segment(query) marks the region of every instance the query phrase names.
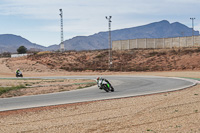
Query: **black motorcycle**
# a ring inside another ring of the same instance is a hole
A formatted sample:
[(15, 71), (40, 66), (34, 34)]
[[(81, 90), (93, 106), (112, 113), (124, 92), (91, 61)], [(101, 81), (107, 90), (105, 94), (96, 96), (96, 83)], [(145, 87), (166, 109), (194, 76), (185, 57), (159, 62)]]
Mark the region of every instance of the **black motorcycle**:
[(102, 84), (100, 88), (105, 90), (107, 92), (111, 92), (109, 91), (114, 92), (114, 88), (107, 83), (108, 84)]
[(16, 77), (23, 77), (22, 73), (16, 73)]

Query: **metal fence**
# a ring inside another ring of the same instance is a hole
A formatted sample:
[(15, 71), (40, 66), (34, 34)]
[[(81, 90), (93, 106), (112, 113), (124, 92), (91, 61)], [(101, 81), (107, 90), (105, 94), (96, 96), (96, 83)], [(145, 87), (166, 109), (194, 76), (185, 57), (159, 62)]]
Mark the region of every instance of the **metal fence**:
[(124, 40), (112, 41), (112, 50), (120, 50), (137, 49), (145, 49), (149, 48), (153, 49), (166, 48), (173, 48), (190, 47), (200, 47), (200, 36), (187, 36), (189, 37), (185, 37), (167, 38), (156, 38), (150, 39), (144, 38), (146, 39), (140, 39)]

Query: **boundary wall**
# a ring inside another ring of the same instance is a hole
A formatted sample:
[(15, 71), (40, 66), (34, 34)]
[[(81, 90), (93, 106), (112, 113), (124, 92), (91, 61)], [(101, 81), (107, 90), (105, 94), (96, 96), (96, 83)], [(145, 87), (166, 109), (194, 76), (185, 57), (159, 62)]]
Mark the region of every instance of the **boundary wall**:
[(150, 38), (140, 39), (124, 40), (112, 41), (112, 50), (121, 50), (138, 49), (157, 49), (174, 48), (191, 47), (200, 47), (200, 36), (187, 36), (189, 37), (185, 37), (167, 38)]
[(34, 55), (32, 53), (30, 54), (11, 54), (11, 58), (20, 57), (31, 55)]

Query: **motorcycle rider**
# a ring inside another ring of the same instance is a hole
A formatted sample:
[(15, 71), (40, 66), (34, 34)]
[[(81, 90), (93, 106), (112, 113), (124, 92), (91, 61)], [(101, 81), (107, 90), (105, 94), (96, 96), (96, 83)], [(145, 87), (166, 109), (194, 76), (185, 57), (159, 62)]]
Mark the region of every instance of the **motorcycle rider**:
[(19, 68), (16, 70), (16, 77), (19, 77), (17, 76), (22, 75), (22, 73)]
[(107, 79), (100, 77), (98, 77), (97, 80), (97, 84), (99, 88), (99, 89), (103, 89), (101, 88), (102, 84), (109, 84), (110, 88), (111, 88), (111, 92), (114, 92), (114, 88), (113, 87)]

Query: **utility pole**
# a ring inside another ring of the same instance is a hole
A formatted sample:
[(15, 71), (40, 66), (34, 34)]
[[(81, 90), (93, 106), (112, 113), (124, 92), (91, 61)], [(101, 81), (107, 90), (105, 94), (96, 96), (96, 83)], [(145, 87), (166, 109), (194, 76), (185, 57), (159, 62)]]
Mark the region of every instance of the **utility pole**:
[(193, 47), (194, 45), (194, 19), (196, 18), (190, 18), (192, 21), (192, 33), (193, 43)]
[(65, 50), (63, 39), (64, 38), (63, 31), (63, 13), (61, 8), (60, 10), (60, 14), (59, 14), (61, 18), (61, 37), (60, 50), (62, 52), (66, 51)]
[(192, 21), (192, 36), (194, 36), (194, 19), (196, 18), (190, 18)]
[(109, 40), (109, 69), (111, 69), (112, 65), (112, 57), (111, 44), (111, 23), (112, 21), (111, 20), (112, 16), (108, 16), (108, 18), (106, 15), (106, 19), (108, 20), (108, 26), (109, 30), (108, 28), (109, 34), (109, 38), (108, 36)]

